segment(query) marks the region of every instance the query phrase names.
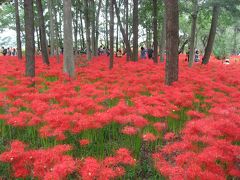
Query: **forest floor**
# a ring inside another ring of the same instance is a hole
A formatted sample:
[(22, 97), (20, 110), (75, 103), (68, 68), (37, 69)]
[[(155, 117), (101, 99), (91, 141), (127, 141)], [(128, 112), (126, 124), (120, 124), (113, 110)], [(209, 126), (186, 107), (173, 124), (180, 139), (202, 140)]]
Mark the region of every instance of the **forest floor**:
[(76, 64), (76, 77), (71, 79), (62, 73), (62, 63), (58, 64), (55, 58), (50, 59), (51, 63), (50, 67), (43, 65), (41, 57), (36, 57), (36, 78), (25, 77), (25, 61), (18, 61), (16, 57), (0, 57), (0, 179), (13, 179), (17, 178), (60, 179), (64, 178), (90, 180), (98, 179), (102, 180), (113, 179), (186, 179), (238, 179), (240, 175), (240, 68), (239, 56), (232, 57), (228, 66), (213, 58), (208, 65), (195, 64), (189, 69), (184, 55), (180, 55), (179, 66), (179, 81), (170, 86), (164, 86), (164, 63), (155, 64), (150, 60), (142, 60), (126, 63), (125, 58), (115, 58), (113, 71), (108, 69), (109, 58), (102, 56), (94, 59), (86, 65)]

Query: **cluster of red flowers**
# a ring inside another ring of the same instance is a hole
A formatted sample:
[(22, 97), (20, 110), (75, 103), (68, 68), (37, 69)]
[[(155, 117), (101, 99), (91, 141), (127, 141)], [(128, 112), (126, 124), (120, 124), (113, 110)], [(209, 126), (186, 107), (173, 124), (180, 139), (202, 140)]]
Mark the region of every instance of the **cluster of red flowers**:
[[(21, 127), (40, 126), (39, 135), (43, 137), (55, 137), (60, 141), (65, 139), (65, 132), (76, 134), (91, 129), (99, 129), (113, 122), (122, 125), (121, 133), (132, 136), (137, 134), (145, 141), (153, 142), (163, 135), (166, 145), (158, 152), (154, 154), (156, 167), (163, 175), (172, 179), (194, 179), (198, 178), (205, 179), (221, 179), (228, 175), (240, 177), (236, 164), (239, 164), (239, 147), (235, 144), (239, 142), (240, 138), (239, 110), (240, 106), (239, 100), (240, 96), (239, 90), (240, 84), (239, 74), (240, 70), (238, 63), (225, 66), (215, 60), (206, 66), (197, 65), (190, 69), (184, 61), (180, 61), (180, 73), (179, 81), (168, 87), (164, 85), (164, 64), (155, 65), (150, 61), (131, 62), (127, 63), (121, 58), (116, 63), (113, 71), (108, 70), (107, 59), (103, 57), (97, 58), (90, 62), (88, 67), (77, 67), (76, 72), (76, 79), (71, 79), (62, 74), (62, 65), (52, 61), (50, 68), (42, 64), (41, 58), (37, 58), (36, 78), (29, 78), (24, 76), (24, 62), (17, 61), (14, 57), (0, 57), (0, 88), (5, 88), (0, 94), (0, 105), (6, 113), (0, 116), (8, 125)], [(0, 161), (11, 163), (16, 177), (34, 176), (41, 179), (55, 177), (61, 178), (75, 171), (79, 172), (84, 179), (100, 179), (117, 177), (124, 175), (124, 169), (119, 165), (124, 164), (134, 165), (135, 161), (126, 149), (120, 149), (114, 157), (109, 157), (102, 161), (89, 157), (80, 162), (75, 160), (71, 157), (63, 154), (72, 148), (66, 144), (43, 150), (26, 150), (26, 145), (15, 140), (11, 145), (11, 150), (0, 155)], [(175, 112), (183, 108), (188, 109), (189, 121), (179, 136), (171, 132), (165, 133), (169, 126), (165, 120), (166, 116), (181, 122), (181, 120)], [(156, 130), (155, 134), (150, 132), (142, 131), (146, 126)], [(82, 146), (90, 143), (86, 138), (78, 141)], [(148, 120), (148, 114), (159, 120), (159, 122)]]
[(116, 151), (116, 155), (112, 157), (107, 157), (101, 162), (92, 157), (88, 157), (83, 160), (74, 159), (68, 155), (64, 155), (67, 151), (71, 150), (71, 146), (67, 145), (58, 145), (52, 148), (46, 149), (31, 150), (27, 150), (27, 146), (23, 143), (16, 140), (11, 143), (11, 147), (9, 151), (5, 152), (0, 155), (0, 162), (11, 163), (14, 174), (14, 177), (18, 178), (35, 177), (46, 180), (53, 179), (60, 180), (65, 178), (69, 175), (75, 172), (79, 172), (83, 180), (92, 180), (98, 178), (103, 180), (111, 179), (115, 177), (119, 177), (125, 175), (125, 169), (120, 165), (128, 165), (132, 166), (135, 165), (135, 161), (128, 150), (124, 148), (122, 148)]
[(9, 151), (5, 152), (0, 155), (0, 161), (10, 163), (12, 167), (14, 173), (14, 177), (19, 178), (24, 178), (28, 176), (36, 177), (40, 179), (52, 179), (53, 176), (55, 180), (56, 179), (62, 179), (73, 172), (76, 168), (74, 159), (70, 156), (63, 154), (68, 151), (72, 148), (68, 145), (58, 145), (52, 148), (47, 149), (31, 150), (26, 150), (26, 145), (19, 141), (14, 141), (11, 143), (11, 147)]
[(122, 148), (118, 150), (117, 150), (115, 156), (105, 158), (104, 160), (100, 162), (94, 158), (90, 157), (88, 157), (79, 163), (80, 164), (79, 173), (83, 178), (85, 180), (92, 180), (96, 179), (103, 180), (113, 179), (114, 178), (123, 176), (125, 173), (125, 169), (120, 165), (131, 165), (131, 166), (135, 165), (135, 160), (131, 157), (130, 153), (127, 149), (123, 148)]
[[(197, 84), (195, 85), (202, 88), (196, 93), (204, 98), (204, 103), (198, 108), (209, 108), (208, 115), (192, 110), (187, 113), (191, 119), (186, 125), (184, 129), (181, 131), (180, 138), (174, 139), (174, 133), (169, 133), (164, 136), (168, 143), (158, 152), (152, 155), (155, 161), (155, 166), (159, 172), (170, 179), (225, 179), (228, 177), (240, 177), (240, 172), (239, 168), (240, 160), (240, 148), (237, 144), (240, 140), (240, 106), (239, 101), (240, 95), (239, 91), (240, 83), (238, 76), (240, 67), (239, 64), (235, 64), (229, 67), (217, 66), (211, 64), (206, 67), (198, 67), (199, 71), (197, 76), (205, 79), (196, 79), (193, 77), (186, 78), (186, 83), (194, 80)], [(201, 74), (207, 74), (207, 76), (201, 76)]]

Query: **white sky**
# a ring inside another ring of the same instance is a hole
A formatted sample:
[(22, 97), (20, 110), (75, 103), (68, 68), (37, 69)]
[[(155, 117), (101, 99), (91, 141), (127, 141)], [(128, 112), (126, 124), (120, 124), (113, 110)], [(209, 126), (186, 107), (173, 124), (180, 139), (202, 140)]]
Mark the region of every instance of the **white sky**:
[(13, 30), (6, 29), (5, 31), (1, 32), (0, 33), (0, 44), (1, 48), (3, 45), (5, 48), (12, 47), (16, 47), (16, 32)]

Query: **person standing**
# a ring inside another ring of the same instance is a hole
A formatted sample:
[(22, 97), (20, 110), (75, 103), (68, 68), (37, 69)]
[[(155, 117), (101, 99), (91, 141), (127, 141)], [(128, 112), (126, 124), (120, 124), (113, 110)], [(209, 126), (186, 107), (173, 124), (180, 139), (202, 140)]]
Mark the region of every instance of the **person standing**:
[(199, 62), (199, 52), (197, 48), (195, 52), (195, 57), (194, 58), (195, 62)]
[(144, 47), (141, 47), (141, 59), (146, 59), (146, 55), (147, 51), (146, 50)]
[(148, 48), (148, 58), (151, 59), (152, 59), (153, 55), (153, 51), (154, 52), (152, 48)]

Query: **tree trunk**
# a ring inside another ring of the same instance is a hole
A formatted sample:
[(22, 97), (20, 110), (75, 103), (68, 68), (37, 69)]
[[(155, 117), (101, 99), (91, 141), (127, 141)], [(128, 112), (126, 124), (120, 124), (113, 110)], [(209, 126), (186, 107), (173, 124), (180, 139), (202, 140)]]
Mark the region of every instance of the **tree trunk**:
[(216, 32), (218, 21), (219, 14), (220, 10), (220, 6), (217, 4), (216, 3), (213, 7), (213, 13), (212, 18), (211, 27), (208, 39), (207, 45), (205, 49), (205, 53), (202, 61), (202, 64), (208, 64), (212, 51), (215, 38)]
[(54, 17), (54, 21), (56, 36), (58, 38), (55, 38), (54, 45), (56, 48), (56, 55), (57, 63), (60, 63), (60, 60), (59, 53), (60, 55), (59, 51), (59, 47), (61, 47), (59, 46), (64, 47), (60, 45), (60, 41), (59, 29), (57, 19), (57, 14), (55, 6), (53, 9)]
[(118, 33), (119, 29), (119, 24), (117, 22), (117, 28), (116, 35), (117, 33), (116, 38), (116, 53), (118, 51), (119, 47), (119, 31)]
[(193, 7), (192, 22), (191, 36), (190, 41), (190, 45), (189, 60), (189, 67), (192, 67), (194, 59), (195, 51), (195, 39), (196, 29), (197, 23), (198, 7), (198, 0), (193, 0)]
[(109, 4), (109, 0), (106, 0), (105, 14), (105, 18), (106, 24), (105, 22), (106, 27), (105, 31), (106, 35), (106, 47), (108, 50), (109, 46), (109, 42), (108, 27), (108, 12)]
[(49, 14), (50, 20), (50, 56), (53, 56), (54, 54), (54, 25), (53, 14), (52, 10), (53, 8), (52, 4), (52, 0), (49, 0), (47, 1)]
[(83, 27), (82, 13), (80, 11), (80, 27), (81, 25), (80, 29), (82, 38), (82, 49), (84, 49), (86, 47), (85, 42), (84, 34)]
[(139, 26), (138, 20), (139, 22), (138, 17), (138, 0), (133, 0), (133, 55), (132, 60), (134, 61), (138, 61), (138, 24)]
[(178, 51), (178, 54), (180, 54), (184, 53), (185, 46), (188, 44), (189, 40), (190, 39), (186, 39), (183, 43)]
[(238, 26), (234, 27), (233, 42), (233, 49), (232, 53), (235, 55), (238, 55), (237, 43), (237, 39), (238, 27), (236, 27)]
[(158, 63), (158, 23), (157, 19), (158, 15), (157, 10), (158, 12), (158, 7), (157, 9), (158, 5), (157, 0), (153, 0), (153, 28), (154, 40), (153, 44), (154, 48), (154, 57), (153, 59), (154, 63)]
[(15, 0), (15, 10), (16, 26), (17, 42), (17, 49), (18, 59), (21, 60), (22, 58), (22, 51), (21, 42), (21, 38), (20, 31), (21, 31), (20, 27), (20, 23), (19, 10), (18, 5), (19, 7), (18, 2), (18, 0)]
[(40, 27), (38, 26), (35, 27), (35, 31), (37, 42), (37, 50), (38, 50), (42, 49), (40, 47), (40, 36), (39, 38), (40, 34), (39, 36), (40, 32)]
[(34, 21), (33, 4), (33, 0), (24, 0), (24, 12), (25, 30), (25, 36), (26, 44), (25, 42), (26, 58), (26, 76), (34, 77), (35, 75), (35, 51), (34, 32)]
[(90, 20), (91, 24), (91, 28), (92, 30), (91, 35), (92, 33), (91, 37), (92, 51), (93, 56), (97, 56), (97, 52), (96, 49), (97, 49), (95, 44), (96, 40), (95, 41), (96, 29), (96, 21), (95, 23), (96, 16), (95, 14), (96, 8), (94, 0), (91, 0), (90, 2), (91, 10), (91, 14), (90, 12), (91, 16), (90, 15), (91, 22)]
[(78, 35), (77, 37), (78, 33), (78, 19), (79, 21), (78, 17), (79, 13), (78, 15), (79, 12), (77, 6), (75, 9), (74, 24), (74, 44), (75, 54), (78, 48), (78, 37), (77, 39)]
[(86, 41), (87, 53), (87, 59), (90, 60), (92, 59), (91, 45), (90, 30), (90, 24), (89, 9), (89, 3), (88, 5), (89, 1), (88, 0), (84, 0), (85, 10), (85, 23), (86, 35), (87, 43)]
[(174, 82), (178, 80), (178, 51), (179, 31), (179, 17), (178, 4), (178, 0), (165, 0), (166, 12), (166, 29), (167, 33), (166, 42), (166, 58), (165, 79), (165, 83), (166, 85), (170, 85)]
[(98, 46), (99, 36), (99, 20), (100, 12), (102, 5), (102, 0), (99, 0), (97, 13), (96, 18), (96, 40), (95, 44), (96, 50), (95, 49), (96, 53), (98, 48), (99, 44)]
[[(127, 53), (126, 60), (129, 61), (131, 57), (131, 51), (129, 40), (129, 36), (128, 31), (129, 27), (128, 23), (129, 13), (128, 0), (125, 0), (125, 4), (126, 14), (126, 39), (125, 46), (126, 44)], [(127, 46), (126, 42), (128, 42), (129, 44), (129, 49)], [(122, 33), (123, 39), (124, 37)]]
[(164, 11), (162, 26), (161, 34), (160, 45), (160, 62), (164, 62), (164, 58), (166, 43), (166, 12)]
[(44, 63), (48, 65), (50, 64), (48, 56), (47, 47), (46, 34), (45, 27), (45, 23), (43, 13), (42, 3), (41, 0), (36, 0), (37, 7), (38, 11), (39, 20), (40, 26), (39, 25), (40, 31), (40, 36), (41, 50), (42, 54), (43, 62)]
[(73, 49), (73, 45), (72, 28), (72, 23), (71, 0), (64, 0), (63, 8), (64, 10), (64, 72), (68, 74), (70, 77), (74, 77), (74, 72), (75, 68), (74, 66)]
[[(54, 8), (55, 10), (55, 14), (54, 12), (55, 16), (55, 20), (57, 16), (57, 12), (58, 12), (59, 22), (58, 22), (59, 24), (56, 29), (58, 29), (58, 33), (57, 33), (59, 38), (58, 39), (59, 47), (63, 47), (63, 30), (62, 32), (63, 26), (63, 13), (61, 3), (61, 1), (57, 0), (55, 0), (55, 3), (59, 3), (57, 5), (58, 8), (56, 8), (58, 9)], [(54, 21), (57, 22), (57, 21), (58, 20)]]
[(131, 49), (129, 40), (127, 34), (127, 30), (125, 34), (125, 31), (121, 22), (120, 16), (120, 12), (118, 7), (117, 6), (116, 0), (114, 0), (115, 9), (117, 17), (118, 23), (120, 27), (120, 30), (122, 34), (124, 41), (124, 42), (126, 46), (127, 52), (127, 59), (128, 61), (130, 56), (131, 58)]
[(113, 67), (114, 51), (114, 7), (113, 3), (114, 5), (114, 0), (109, 0), (110, 2), (109, 1), (110, 8), (109, 6), (110, 14), (110, 58), (109, 69), (112, 69)]

